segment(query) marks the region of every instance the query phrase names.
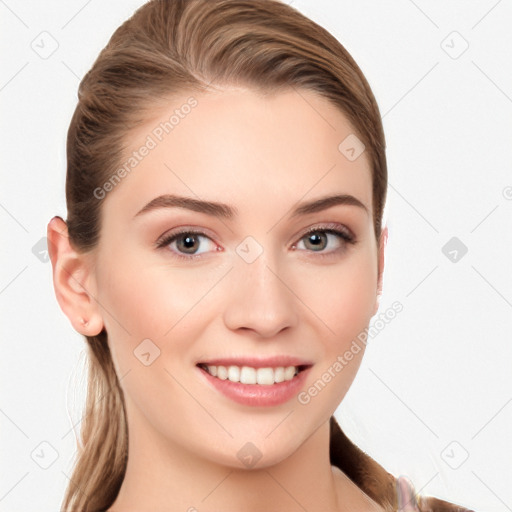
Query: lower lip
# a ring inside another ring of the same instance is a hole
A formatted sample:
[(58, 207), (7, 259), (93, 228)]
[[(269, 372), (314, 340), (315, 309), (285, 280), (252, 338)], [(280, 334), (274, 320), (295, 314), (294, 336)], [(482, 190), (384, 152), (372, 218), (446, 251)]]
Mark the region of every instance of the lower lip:
[(210, 384), (227, 397), (236, 402), (244, 405), (255, 406), (275, 406), (285, 403), (298, 394), (304, 382), (311, 367), (303, 370), (291, 380), (271, 385), (245, 384), (220, 379), (211, 375), (204, 369), (197, 367)]

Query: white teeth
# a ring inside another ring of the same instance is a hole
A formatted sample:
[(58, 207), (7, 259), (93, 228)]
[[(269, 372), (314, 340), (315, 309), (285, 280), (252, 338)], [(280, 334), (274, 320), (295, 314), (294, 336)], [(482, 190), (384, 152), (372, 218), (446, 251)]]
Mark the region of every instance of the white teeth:
[(256, 372), (257, 382), (258, 384), (263, 385), (270, 385), (274, 384), (274, 370), (271, 368), (259, 368)]
[(230, 366), (227, 371), (228, 371), (228, 379), (233, 382), (240, 382), (240, 368), (236, 366)]
[[(215, 368), (217, 372), (217, 378), (221, 379), (222, 380), (226, 380), (228, 377), (228, 372), (226, 368), (227, 367), (220, 366), (218, 367), (211, 367), (211, 368)], [(213, 374), (214, 373), (210, 372), (210, 367), (208, 367), (208, 371), (213, 375)]]
[(279, 367), (274, 370), (274, 379), (276, 383), (279, 383), (284, 381), (285, 379), (285, 371), (283, 367)]
[(241, 368), (240, 377), (239, 381), (245, 384), (256, 384), (257, 382), (257, 373), (256, 369), (249, 367), (245, 366)]
[(249, 384), (272, 385), (275, 383), (292, 380), (298, 372), (298, 367), (292, 366), (287, 367), (265, 368), (260, 368), (231, 366), (227, 367), (223, 366), (215, 366), (209, 365), (206, 368), (209, 374), (222, 380), (229, 380), (233, 382), (239, 382), (243, 384)]
[(284, 370), (284, 379), (286, 380), (290, 380), (294, 377), (295, 373), (295, 367), (286, 367)]

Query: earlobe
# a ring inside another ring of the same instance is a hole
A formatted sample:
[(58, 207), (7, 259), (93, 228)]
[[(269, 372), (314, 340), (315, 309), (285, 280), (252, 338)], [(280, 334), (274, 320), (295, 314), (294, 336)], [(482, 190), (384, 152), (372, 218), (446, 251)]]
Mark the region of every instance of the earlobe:
[(378, 261), (378, 272), (377, 295), (373, 315), (377, 313), (379, 307), (379, 303), (380, 297), (382, 293), (383, 279), (384, 266), (385, 258), (385, 248), (387, 243), (388, 235), (388, 229), (387, 224), (382, 230), (379, 242)]
[(47, 227), (48, 249), (53, 271), (53, 282), (57, 300), (62, 310), (66, 315), (77, 332), (86, 336), (93, 336), (99, 334), (103, 328), (103, 321), (99, 307), (95, 299), (94, 279), (91, 273), (90, 260), (86, 254), (78, 252), (71, 246), (65, 221), (57, 216), (52, 218)]

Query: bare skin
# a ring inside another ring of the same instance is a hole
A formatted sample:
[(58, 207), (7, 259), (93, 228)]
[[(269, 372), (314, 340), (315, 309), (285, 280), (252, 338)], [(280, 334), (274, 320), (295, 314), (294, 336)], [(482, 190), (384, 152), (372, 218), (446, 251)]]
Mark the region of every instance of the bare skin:
[[(233, 402), (207, 383), (195, 364), (216, 357), (293, 355), (313, 363), (302, 390), (308, 390), (366, 328), (377, 311), (381, 288), (387, 228), (378, 242), (373, 231), (371, 174), (366, 152), (351, 162), (337, 147), (354, 130), (338, 108), (311, 92), (290, 90), (265, 98), (248, 89), (228, 88), (219, 92), (193, 94), (198, 103), (102, 200), (103, 220), (98, 247), (86, 255), (75, 251), (69, 244), (64, 221), (54, 217), (47, 227), (57, 300), (77, 331), (90, 336), (106, 329), (116, 369), (125, 395), (129, 433), (129, 457), (125, 479), (110, 512), (173, 511), (369, 511), (383, 510), (329, 462), (329, 419), (353, 383), (364, 353), (364, 346), (307, 405), (294, 398), (280, 405), (254, 407)], [(136, 215), (149, 201), (162, 194), (172, 194), (225, 203), (238, 211), (230, 220), (182, 208), (160, 208)], [(146, 123), (127, 137), (127, 157), (145, 143), (152, 131), (191, 95), (183, 95), (154, 111)], [(296, 204), (338, 194), (354, 195), (365, 207), (340, 203), (317, 212), (291, 217)], [(189, 228), (205, 234), (196, 236), (195, 257), (183, 247), (184, 236), (158, 249), (154, 243), (178, 228)], [(245, 468), (236, 454), (250, 441), (262, 455), (256, 466)], [(249, 264), (235, 249), (250, 235), (263, 252)], [(148, 367), (133, 353), (146, 338), (161, 352)], [(354, 245), (338, 235), (323, 231), (328, 227), (348, 231), (356, 241)], [(307, 229), (314, 228), (322, 241), (315, 247)]]

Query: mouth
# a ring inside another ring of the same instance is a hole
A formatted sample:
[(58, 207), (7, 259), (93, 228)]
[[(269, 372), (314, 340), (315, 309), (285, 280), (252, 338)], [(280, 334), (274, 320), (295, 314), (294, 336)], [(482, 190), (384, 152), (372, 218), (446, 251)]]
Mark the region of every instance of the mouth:
[(263, 407), (272, 407), (282, 405), (293, 399), (305, 385), (312, 368), (313, 362), (285, 355), (262, 358), (256, 357), (241, 356), (222, 358), (217, 358), (200, 361), (196, 365), (206, 384), (232, 401), (246, 406)]
[(284, 382), (290, 381), (298, 375), (312, 366), (311, 364), (307, 364), (283, 366), (268, 366), (264, 367), (260, 366), (257, 367), (245, 365), (241, 366), (237, 365), (217, 365), (202, 363), (198, 363), (197, 366), (211, 376), (217, 379), (247, 385), (266, 385), (268, 386)]

